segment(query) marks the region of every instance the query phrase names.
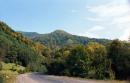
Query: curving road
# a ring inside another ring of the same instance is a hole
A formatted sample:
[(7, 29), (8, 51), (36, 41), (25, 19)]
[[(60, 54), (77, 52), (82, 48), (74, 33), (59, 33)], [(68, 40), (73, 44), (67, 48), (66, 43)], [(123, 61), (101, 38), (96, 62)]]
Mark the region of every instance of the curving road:
[(56, 76), (43, 75), (34, 73), (32, 74), (23, 74), (18, 76), (17, 79), (16, 83), (116, 83), (118, 82), (114, 82), (110, 81), (112, 82), (107, 81), (103, 82), (105, 81), (100, 81), (90, 80), (86, 80), (75, 78), (64, 77), (60, 76), (62, 77)]

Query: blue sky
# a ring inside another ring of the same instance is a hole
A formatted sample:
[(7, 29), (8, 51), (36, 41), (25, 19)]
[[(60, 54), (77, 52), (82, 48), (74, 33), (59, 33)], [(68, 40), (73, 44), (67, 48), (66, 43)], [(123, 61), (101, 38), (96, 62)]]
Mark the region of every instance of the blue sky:
[(0, 0), (0, 20), (5, 22), (9, 25), (15, 30), (20, 31), (36, 32), (43, 33), (48, 33), (53, 31), (57, 29), (61, 29), (71, 33), (74, 34), (90, 37), (102, 38), (106, 38), (113, 39), (118, 38), (122, 40), (127, 40), (130, 32), (130, 27), (129, 29), (130, 23), (130, 10), (129, 1), (127, 0)]

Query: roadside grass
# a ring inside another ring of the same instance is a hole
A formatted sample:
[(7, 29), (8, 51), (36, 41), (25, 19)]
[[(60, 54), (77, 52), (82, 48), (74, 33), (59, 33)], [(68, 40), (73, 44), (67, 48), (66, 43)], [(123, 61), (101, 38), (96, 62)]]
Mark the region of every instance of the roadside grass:
[(1, 62), (2, 66), (2, 70), (9, 70), (19, 72), (21, 70), (25, 70), (25, 67), (18, 65), (17, 65), (13, 63), (7, 63)]
[[(2, 71), (1, 69), (0, 74), (2, 75), (1, 80), (2, 81), (3, 79), (4, 83), (14, 83), (15, 80), (17, 75), (26, 69), (24, 68), (26, 67), (23, 67), (19, 65), (17, 65), (13, 63), (7, 63), (1, 62), (2, 67)], [(0, 83), (1, 83), (1, 82), (0, 81)]]
[(4, 83), (4, 80), (3, 75), (0, 74), (0, 83)]

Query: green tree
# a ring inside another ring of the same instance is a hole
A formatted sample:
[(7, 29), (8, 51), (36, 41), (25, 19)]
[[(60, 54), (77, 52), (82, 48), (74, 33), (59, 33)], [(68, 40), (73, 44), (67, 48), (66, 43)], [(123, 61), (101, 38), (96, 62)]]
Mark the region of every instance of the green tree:
[(129, 71), (130, 67), (130, 44), (126, 42), (123, 42), (118, 40), (114, 40), (110, 45), (109, 50), (109, 57), (111, 58), (112, 62), (112, 68), (114, 71), (117, 79), (127, 79), (130, 75), (130, 69)]
[(87, 67), (89, 59), (88, 58), (86, 55), (86, 51), (84, 47), (80, 45), (76, 47), (70, 51), (70, 55), (68, 56), (67, 63), (67, 68), (69, 68), (69, 71), (72, 76), (75, 76), (86, 77), (87, 75), (88, 70), (87, 72), (88, 69), (88, 65)]
[(111, 68), (111, 61), (108, 59), (106, 47), (100, 44), (92, 42), (93, 43), (89, 43), (86, 47), (86, 49), (87, 55), (88, 55), (91, 62), (91, 65), (89, 67), (88, 75), (90, 78), (103, 79), (114, 79), (114, 75)]

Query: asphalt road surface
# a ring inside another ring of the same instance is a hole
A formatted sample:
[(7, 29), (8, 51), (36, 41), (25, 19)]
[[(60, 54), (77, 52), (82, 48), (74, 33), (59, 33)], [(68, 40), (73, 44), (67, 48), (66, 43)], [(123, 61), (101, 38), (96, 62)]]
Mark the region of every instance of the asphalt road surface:
[(16, 82), (14, 83), (116, 83), (118, 82), (103, 81), (91, 80), (87, 80), (76, 78), (65, 77), (61, 76), (62, 77), (58, 76), (55, 76), (45, 75), (34, 73), (30, 74), (23, 74), (18, 76)]

